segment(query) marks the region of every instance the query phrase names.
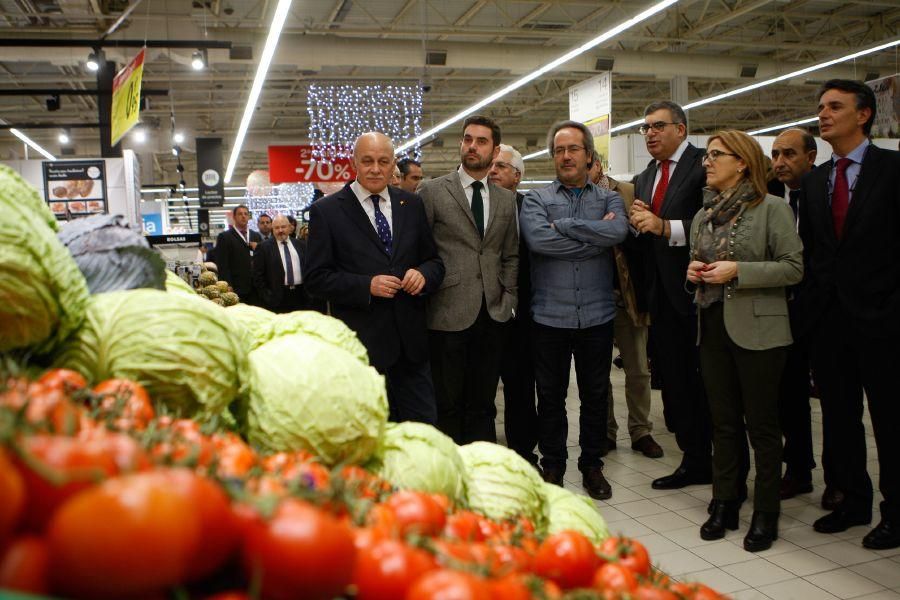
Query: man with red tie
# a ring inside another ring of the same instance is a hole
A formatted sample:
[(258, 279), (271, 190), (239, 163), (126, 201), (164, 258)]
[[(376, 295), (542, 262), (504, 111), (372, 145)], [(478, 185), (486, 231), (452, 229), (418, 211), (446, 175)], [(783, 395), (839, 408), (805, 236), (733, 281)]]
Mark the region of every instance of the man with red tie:
[(836, 486), (845, 494), (842, 502), (834, 511), (814, 522), (816, 532), (835, 533), (872, 522), (873, 486), (867, 471), (865, 431), (862, 421), (864, 391), (867, 398), (877, 448), (881, 494), (881, 522), (862, 539), (863, 547), (880, 550), (900, 547), (900, 404), (897, 400), (895, 372), (900, 361), (900, 260), (900, 152), (878, 148), (868, 139), (876, 114), (876, 99), (871, 89), (861, 81), (829, 80), (819, 92), (818, 114), (821, 137), (833, 147), (832, 160), (819, 166), (803, 179), (800, 200), (800, 232), (804, 245), (806, 274), (801, 295), (804, 333), (811, 334), (811, 358), (822, 406), (824, 440)]
[(661, 375), (665, 422), (668, 429), (674, 433), (683, 457), (680, 466), (670, 475), (653, 480), (652, 487), (656, 489), (675, 489), (694, 484), (711, 483), (711, 435), (709, 411), (699, 372), (699, 359), (696, 344), (696, 315), (692, 297), (684, 287), (689, 255), (686, 233), (690, 231), (691, 221), (702, 205), (702, 190), (705, 185), (705, 170), (700, 162), (704, 151), (687, 142), (687, 118), (682, 108), (674, 102), (660, 100), (646, 107), (640, 131), (645, 137), (646, 146), (653, 159), (635, 181), (635, 199), (631, 207), (630, 221), (638, 237), (629, 236), (623, 248), (639, 257), (631, 262), (644, 267), (631, 270), (635, 285), (645, 293), (651, 319), (650, 334), (654, 369)]

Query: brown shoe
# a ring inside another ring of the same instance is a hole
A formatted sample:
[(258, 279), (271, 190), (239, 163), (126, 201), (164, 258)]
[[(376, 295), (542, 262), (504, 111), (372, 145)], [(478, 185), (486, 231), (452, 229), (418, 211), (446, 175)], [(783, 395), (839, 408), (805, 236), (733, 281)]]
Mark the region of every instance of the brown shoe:
[(662, 457), (664, 453), (660, 445), (649, 434), (632, 443), (632, 449), (641, 452), (647, 457), (656, 459)]
[(612, 494), (611, 486), (602, 473), (602, 467), (597, 466), (595, 467), (588, 467), (583, 470), (583, 484), (588, 493), (593, 499), (604, 500), (611, 498)]
[(831, 486), (827, 486), (822, 496), (821, 503), (823, 509), (831, 511), (837, 510), (843, 502), (844, 498), (843, 492), (836, 488)]

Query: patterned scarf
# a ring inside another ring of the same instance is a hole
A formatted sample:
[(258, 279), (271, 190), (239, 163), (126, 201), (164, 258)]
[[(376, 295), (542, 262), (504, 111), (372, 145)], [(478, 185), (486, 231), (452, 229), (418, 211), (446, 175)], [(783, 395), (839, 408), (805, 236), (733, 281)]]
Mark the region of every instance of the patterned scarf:
[[(705, 188), (703, 206), (705, 212), (701, 219), (694, 245), (693, 258), (707, 264), (728, 259), (731, 224), (743, 211), (747, 204), (757, 198), (757, 193), (749, 179), (744, 178), (736, 186), (718, 193), (709, 188)], [(702, 283), (697, 286), (694, 303), (703, 308), (709, 307), (712, 303), (724, 300), (724, 284), (710, 284)]]

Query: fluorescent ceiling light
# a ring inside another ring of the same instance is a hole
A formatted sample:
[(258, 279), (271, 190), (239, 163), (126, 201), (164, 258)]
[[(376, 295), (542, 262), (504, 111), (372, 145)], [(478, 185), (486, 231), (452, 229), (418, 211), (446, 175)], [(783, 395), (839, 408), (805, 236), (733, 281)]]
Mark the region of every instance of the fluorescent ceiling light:
[(10, 128), (10, 132), (26, 144), (49, 160), (57, 160), (57, 158), (16, 128)]
[(524, 76), (456, 114), (398, 147), (395, 152), (399, 154), (487, 105), (534, 80), (546, 73), (567, 62), (624, 31), (664, 10), (680, 0), (663, 0), (644, 11), (570, 51), (565, 54)]
[(808, 118), (772, 126), (771, 126), (756, 130), (747, 132), (749, 135), (753, 136), (768, 132), (794, 127), (818, 121), (818, 116), (814, 116)]
[(251, 120), (265, 79), (292, 2), (292, 0), (279, 0), (260, 60), (234, 143), (225, 174), (224, 182), (229, 183), (233, 174)]

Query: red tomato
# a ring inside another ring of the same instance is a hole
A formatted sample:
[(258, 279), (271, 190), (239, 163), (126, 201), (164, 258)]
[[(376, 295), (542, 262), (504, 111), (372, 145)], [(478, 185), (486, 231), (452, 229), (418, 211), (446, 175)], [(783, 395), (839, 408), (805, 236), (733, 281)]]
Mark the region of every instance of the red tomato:
[[(680, 596), (673, 592), (664, 588), (657, 587), (648, 583), (639, 586), (632, 592), (630, 597), (634, 600), (680, 600)], [(690, 598), (695, 598), (695, 596), (690, 596)]]
[(227, 591), (214, 594), (215, 595), (206, 596), (204, 600), (252, 600), (250, 595), (244, 591)]
[(148, 393), (144, 387), (134, 381), (126, 379), (108, 379), (93, 387), (93, 392), (104, 396), (99, 406), (104, 414), (113, 417), (113, 424), (120, 430), (144, 430), (155, 417), (155, 412)]
[(671, 591), (679, 598), (688, 598), (692, 600), (718, 600), (723, 597), (717, 592), (705, 585), (698, 583), (677, 582), (670, 586)]
[(593, 588), (602, 592), (633, 592), (637, 587), (637, 581), (633, 573), (627, 568), (618, 563), (606, 563), (597, 570), (593, 578), (592, 584)]
[(397, 518), (400, 534), (404, 536), (411, 533), (430, 536), (438, 535), (444, 528), (446, 521), (446, 513), (430, 494), (408, 490), (403, 490), (393, 493), (384, 503), (393, 510)]
[(87, 388), (88, 384), (83, 375), (73, 370), (61, 368), (57, 368), (46, 371), (38, 380), (38, 383), (45, 386), (49, 389), (56, 389), (70, 394), (75, 391)]
[(25, 486), (21, 475), (7, 455), (6, 451), (0, 446), (0, 496), (3, 500), (0, 504), (0, 546), (15, 529), (22, 515), (25, 504)]
[(218, 463), (218, 476), (225, 478), (238, 478), (243, 477), (257, 464), (258, 458), (253, 449), (234, 433), (216, 433), (210, 438), (216, 450), (216, 455)]
[(532, 568), (537, 575), (553, 581), (565, 589), (589, 586), (600, 561), (590, 541), (584, 535), (574, 531), (563, 531), (546, 538), (535, 554)]
[(303, 590), (303, 598), (311, 600), (332, 598), (341, 594), (352, 579), (356, 550), (349, 526), (310, 504), (295, 499), (287, 499), (281, 503), (272, 519), (267, 524), (261, 521), (249, 527), (245, 537), (242, 562), (248, 581), (260, 577), (263, 598), (274, 600), (297, 598), (298, 590)]
[(650, 575), (650, 561), (648, 553), (645, 547), (639, 542), (626, 537), (609, 537), (600, 544), (599, 549), (600, 553), (606, 558), (612, 561), (617, 562), (631, 570), (634, 574), (645, 576)]
[(471, 511), (461, 510), (447, 516), (444, 531), (444, 536), (464, 541), (470, 541), (474, 542), (483, 541), (485, 537), (480, 528), (481, 517)]
[(414, 582), (427, 572), (437, 568), (434, 557), (424, 550), (409, 546), (398, 540), (384, 540), (363, 548), (358, 553), (352, 581), (357, 590), (356, 597), (360, 600), (392, 600), (403, 598)]
[(199, 511), (190, 495), (177, 486), (178, 477), (169, 468), (111, 479), (72, 498), (57, 511), (48, 527), (48, 539), (50, 551), (50, 573), (53, 590), (60, 595), (90, 598), (119, 598), (148, 595), (183, 581), (191, 560), (198, 548), (202, 527)]
[(166, 430), (168, 434), (167, 438), (153, 449), (152, 454), (157, 461), (170, 463), (175, 466), (202, 467), (208, 466), (212, 461), (215, 455), (215, 448), (210, 439), (201, 432), (198, 423), (190, 419), (171, 419), (162, 416), (158, 421), (161, 427)]
[(406, 600), (489, 600), (492, 596), (487, 582), (470, 574), (458, 571), (446, 570), (437, 570), (426, 574), (414, 583), (406, 595)]
[(532, 593), (526, 578), (520, 574), (511, 574), (498, 579), (490, 580), (488, 584), (490, 591), (491, 597), (506, 600), (530, 600), (532, 597)]
[(49, 593), (48, 576), (48, 550), (46, 540), (33, 536), (23, 536), (13, 540), (7, 547), (0, 557), (0, 589), (9, 589), (36, 594), (45, 595)]
[(521, 548), (513, 545), (501, 544), (492, 547), (498, 566), (498, 572), (503, 574), (513, 572), (522, 572), (530, 570), (533, 558), (528, 552)]
[(370, 509), (366, 516), (366, 525), (375, 531), (379, 537), (398, 537), (399, 526), (397, 516), (393, 509), (385, 504), (377, 504)]

